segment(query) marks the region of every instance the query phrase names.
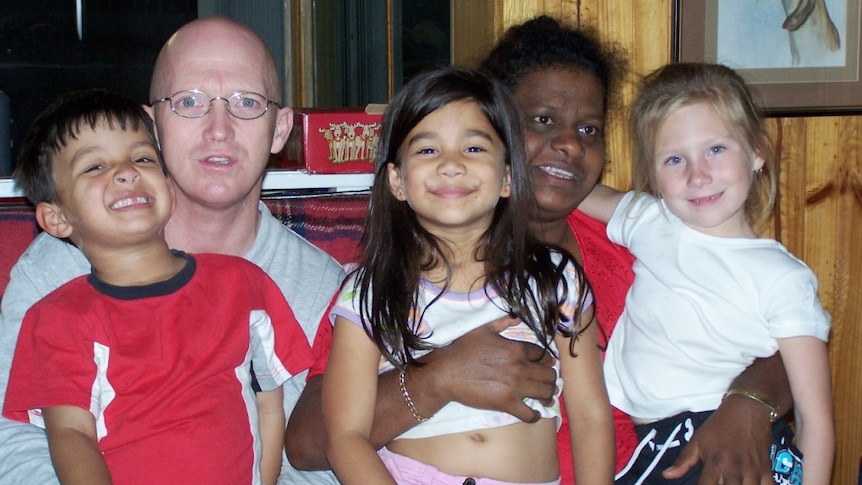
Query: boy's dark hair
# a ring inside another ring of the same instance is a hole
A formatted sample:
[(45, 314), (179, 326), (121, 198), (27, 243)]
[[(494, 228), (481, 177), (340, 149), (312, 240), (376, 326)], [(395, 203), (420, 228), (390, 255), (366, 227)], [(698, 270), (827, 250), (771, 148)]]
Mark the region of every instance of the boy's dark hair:
[[(33, 204), (44, 202), (58, 202), (56, 187), (53, 177), (53, 160), (70, 139), (76, 139), (82, 128), (94, 129), (101, 123), (106, 123), (111, 130), (116, 126), (123, 130), (138, 130), (143, 128), (155, 147), (159, 148), (154, 133), (152, 120), (139, 103), (116, 93), (101, 89), (94, 89), (67, 93), (58, 98), (38, 116), (28, 131), (18, 156), (13, 174), (16, 184)], [(158, 150), (160, 163), (164, 169), (160, 151)]]
[[(383, 355), (398, 367), (413, 361), (412, 351), (430, 348), (416, 333), (415, 322), (421, 321), (421, 316), (414, 315), (422, 272), (442, 265), (451, 276), (447, 250), (436, 237), (423, 228), (408, 203), (396, 199), (390, 189), (387, 164), (401, 165), (401, 147), (412, 129), (431, 113), (453, 102), (472, 101), (486, 117), (506, 148), (505, 162), (510, 168), (510, 197), (499, 199), (490, 226), (477, 245), (475, 257), (485, 264), (485, 280), (510, 306), (506, 310), (521, 317), (540, 337), (554, 334), (560, 321), (558, 290), (565, 283), (561, 270), (570, 259), (565, 251), (560, 264), (553, 263), (548, 248), (528, 233), (526, 226), (533, 198), (525, 162), (524, 145), (514, 100), (506, 87), (479, 71), (447, 67), (423, 73), (414, 78), (391, 100), (385, 113), (375, 160), (375, 174), (355, 288), (359, 295), (359, 310), (362, 321), (368, 322), (370, 334)], [(582, 278), (582, 289), (586, 287), (586, 280)]]
[(575, 69), (593, 74), (599, 80), (603, 93), (603, 102), (605, 113), (616, 100), (618, 93), (618, 86), (627, 70), (627, 65), (623, 52), (618, 48), (609, 43), (602, 43), (594, 30), (587, 28), (575, 28), (567, 26), (553, 18), (543, 15), (509, 28), (481, 64), (480, 69), (502, 82), (514, 92), (526, 75), (537, 71), (555, 68)]

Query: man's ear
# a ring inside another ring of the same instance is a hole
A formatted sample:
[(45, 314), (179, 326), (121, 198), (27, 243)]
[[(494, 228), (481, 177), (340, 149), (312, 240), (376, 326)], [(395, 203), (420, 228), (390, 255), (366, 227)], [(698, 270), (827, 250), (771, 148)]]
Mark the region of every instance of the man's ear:
[(294, 118), (293, 111), (290, 107), (283, 107), (278, 109), (276, 123), (271, 146), (270, 153), (275, 154), (280, 152), (286, 143), (292, 127)]
[(155, 139), (157, 149), (161, 150), (160, 145), (158, 130), (155, 122), (154, 113), (154, 107), (145, 104), (141, 106), (153, 121), (153, 132)]
[(49, 234), (60, 239), (64, 239), (71, 236), (73, 228), (68, 222), (62, 212), (61, 208), (56, 203), (40, 202), (35, 209), (37, 222), (42, 229)]

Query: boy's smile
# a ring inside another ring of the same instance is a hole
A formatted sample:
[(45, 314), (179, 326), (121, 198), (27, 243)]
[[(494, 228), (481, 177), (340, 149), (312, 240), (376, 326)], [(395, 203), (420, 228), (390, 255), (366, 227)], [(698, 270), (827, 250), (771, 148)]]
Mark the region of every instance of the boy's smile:
[(119, 210), (139, 205), (149, 204), (153, 201), (147, 196), (141, 195), (143, 196), (133, 196), (124, 198), (110, 205), (111, 208), (115, 210)]
[(122, 129), (114, 123), (112, 128), (102, 121), (92, 129), (83, 123), (74, 138), (69, 138), (58, 152), (52, 165), (52, 170), (59, 199), (57, 210), (62, 216), (70, 231), (66, 236), (82, 248), (120, 246), (143, 242), (160, 234), (171, 213), (173, 197), (160, 164), (157, 151), (144, 129)]

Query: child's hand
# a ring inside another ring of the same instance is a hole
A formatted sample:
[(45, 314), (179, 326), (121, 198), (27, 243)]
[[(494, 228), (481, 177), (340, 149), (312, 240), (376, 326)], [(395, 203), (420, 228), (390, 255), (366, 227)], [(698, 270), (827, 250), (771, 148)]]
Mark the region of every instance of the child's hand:
[(257, 400), (259, 416), (260, 435), (262, 444), (261, 475), (263, 483), (273, 485), (277, 482), (280, 472), (283, 453), (283, 444), (285, 425), (285, 418), (282, 405), (283, 395), (283, 388), (279, 387), (271, 391), (257, 393)]
[(59, 479), (64, 484), (110, 485), (112, 481), (106, 462), (98, 446), (95, 418), (88, 410), (74, 406), (56, 406), (42, 409), (52, 461)]

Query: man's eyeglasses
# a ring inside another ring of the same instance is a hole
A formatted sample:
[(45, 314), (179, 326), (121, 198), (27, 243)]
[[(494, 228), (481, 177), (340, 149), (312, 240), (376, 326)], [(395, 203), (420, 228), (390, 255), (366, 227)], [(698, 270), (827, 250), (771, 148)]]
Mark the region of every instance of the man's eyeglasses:
[(193, 89), (178, 92), (170, 96), (153, 101), (151, 105), (161, 102), (169, 102), (172, 111), (180, 116), (187, 118), (197, 118), (205, 116), (211, 111), (213, 100), (221, 100), (226, 102), (228, 111), (234, 117), (244, 120), (250, 120), (258, 118), (268, 111), (269, 103), (278, 106), (275, 102), (267, 100), (264, 96), (253, 92), (237, 92), (228, 97), (212, 97), (201, 91)]

